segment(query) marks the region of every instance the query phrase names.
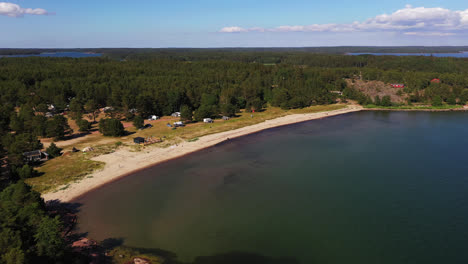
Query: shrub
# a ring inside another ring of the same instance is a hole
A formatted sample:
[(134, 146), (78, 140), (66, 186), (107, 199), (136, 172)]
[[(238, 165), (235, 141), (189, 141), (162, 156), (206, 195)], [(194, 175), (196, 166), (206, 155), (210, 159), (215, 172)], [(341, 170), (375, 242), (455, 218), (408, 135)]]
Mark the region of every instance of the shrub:
[(432, 106), (442, 106), (442, 101), (441, 97), (437, 95), (438, 96), (435, 96), (432, 100)]
[(82, 119), (80, 119), (76, 122), (77, 124), (80, 132), (88, 132), (91, 128), (91, 123), (86, 120)]
[(125, 132), (122, 124), (118, 119), (114, 119), (110, 118), (108, 119), (101, 119), (99, 123), (99, 131), (105, 136), (118, 137), (123, 136)]
[(213, 108), (212, 106), (202, 105), (195, 111), (194, 117), (196, 121), (201, 121), (205, 118), (211, 118), (214, 114)]
[(184, 121), (192, 121), (193, 117), (193, 113), (192, 109), (188, 106), (186, 105), (182, 105), (180, 110), (181, 116), (181, 120)]
[(57, 147), (55, 143), (51, 143), (51, 144), (46, 150), (46, 151), (52, 159), (53, 158), (61, 156), (61, 153), (62, 149), (58, 147)]
[(259, 112), (257, 111), (261, 111), (263, 108), (264, 103), (263, 102), (260, 98), (255, 98), (251, 100), (247, 103), (247, 108), (249, 108), (249, 110)]
[(30, 178), (35, 177), (36, 174), (33, 168), (34, 167), (32, 167), (28, 165), (24, 165), (23, 167), (16, 169), (16, 171), (18, 175), (19, 178), (23, 180), (26, 179)]
[(134, 127), (137, 129), (144, 127), (144, 119), (139, 115), (138, 115), (134, 117), (133, 122)]
[(447, 103), (450, 105), (455, 105), (457, 103), (456, 100), (456, 96), (452, 93), (447, 99)]
[(377, 96), (379, 95), (375, 96), (374, 103), (375, 105), (380, 106), (381, 104), (381, 100), (379, 96)]
[(383, 96), (381, 101), (381, 105), (384, 106), (392, 106), (392, 104), (390, 96), (386, 95), (388, 96)]
[(46, 128), (46, 133), (47, 137), (51, 137), (57, 140), (59, 140), (64, 139), (66, 135), (73, 133), (68, 124), (68, 121), (64, 116), (60, 115), (56, 115), (51, 119), (47, 121)]

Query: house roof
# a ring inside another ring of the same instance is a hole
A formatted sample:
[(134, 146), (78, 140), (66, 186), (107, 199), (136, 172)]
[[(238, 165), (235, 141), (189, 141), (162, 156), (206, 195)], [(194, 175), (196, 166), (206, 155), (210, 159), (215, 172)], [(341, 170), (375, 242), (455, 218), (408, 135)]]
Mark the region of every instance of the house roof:
[(41, 153), (41, 151), (39, 150), (34, 150), (36, 151), (24, 152), (23, 155), (26, 156), (31, 156), (40, 155)]

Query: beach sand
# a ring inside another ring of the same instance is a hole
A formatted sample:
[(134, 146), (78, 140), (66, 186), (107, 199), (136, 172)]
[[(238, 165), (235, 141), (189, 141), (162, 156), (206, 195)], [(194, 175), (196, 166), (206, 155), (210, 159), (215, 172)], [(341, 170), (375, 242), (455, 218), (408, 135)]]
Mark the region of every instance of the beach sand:
[(217, 144), (230, 139), (250, 134), (271, 128), (281, 126), (317, 119), (353, 112), (361, 111), (362, 107), (354, 105), (350, 105), (345, 108), (331, 111), (305, 114), (294, 114), (270, 120), (257, 124), (229, 131), (204, 136), (193, 142), (185, 142), (166, 148), (148, 147), (139, 152), (132, 152), (127, 149), (120, 149), (115, 152), (93, 158), (93, 160), (105, 162), (106, 164), (102, 170), (98, 171), (76, 183), (72, 183), (68, 187), (58, 191), (44, 194), (42, 196), (46, 201), (57, 200), (64, 202), (69, 202), (88, 192), (119, 178), (130, 174), (138, 170), (166, 161), (186, 155)]

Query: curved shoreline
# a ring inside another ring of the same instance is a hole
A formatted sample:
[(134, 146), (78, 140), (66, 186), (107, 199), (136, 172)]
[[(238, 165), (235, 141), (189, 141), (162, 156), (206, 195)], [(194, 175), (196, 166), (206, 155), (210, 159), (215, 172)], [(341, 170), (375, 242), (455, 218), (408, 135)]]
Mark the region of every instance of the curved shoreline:
[(93, 160), (105, 162), (106, 164), (102, 170), (92, 173), (89, 177), (85, 178), (78, 182), (70, 184), (68, 188), (54, 192), (47, 193), (42, 195), (45, 201), (58, 200), (62, 202), (70, 202), (109, 183), (137, 172), (167, 161), (185, 156), (206, 148), (214, 146), (227, 140), (259, 132), (268, 129), (318, 119), (355, 112), (363, 110), (362, 107), (353, 105), (342, 109), (322, 112), (303, 114), (294, 114), (265, 121), (261, 123), (232, 130), (204, 136), (195, 142), (186, 142), (166, 148), (157, 148), (157, 147), (145, 149), (139, 152), (132, 152), (127, 149), (120, 149), (115, 152), (93, 158)]
[(378, 108), (364, 108), (361, 110), (366, 111), (387, 111), (406, 112), (461, 112), (468, 111), (468, 108), (458, 108), (438, 109), (410, 109), (412, 108), (404, 109), (396, 109)]

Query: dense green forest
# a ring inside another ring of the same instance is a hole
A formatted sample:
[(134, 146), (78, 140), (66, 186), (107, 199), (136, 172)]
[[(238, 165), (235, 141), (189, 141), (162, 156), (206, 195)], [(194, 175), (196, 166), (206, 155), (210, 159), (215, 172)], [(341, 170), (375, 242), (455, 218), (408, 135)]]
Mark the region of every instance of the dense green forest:
[[(62, 139), (71, 132), (66, 119), (63, 115), (48, 115), (65, 111), (76, 121), (82, 132), (90, 128), (89, 122), (81, 118), (85, 114), (96, 116), (98, 109), (106, 107), (109, 119), (102, 119), (99, 126), (102, 133), (112, 136), (123, 135), (123, 128), (116, 117), (122, 117), (141, 125), (142, 119), (152, 115), (167, 115), (180, 110), (183, 119), (199, 121), (206, 117), (234, 116), (240, 109), (259, 111), (270, 105), (287, 109), (334, 103), (339, 96), (335, 91), (341, 91), (348, 99), (355, 99), (364, 104), (373, 103), (393, 105), (389, 98), (372, 98), (348, 86), (346, 80), (361, 79), (367, 81), (375, 80), (387, 83), (402, 83), (407, 86), (401, 91), (409, 96), (408, 103), (463, 104), (468, 100), (468, 59), (423, 57), (365, 56), (351, 56), (332, 54), (317, 54), (305, 48), (301, 50), (281, 49), (205, 49), (133, 50), (129, 49), (91, 50), (95, 52), (104, 52), (107, 56), (100, 58), (0, 58), (0, 162), (1, 166), (0, 223), (0, 263), (52, 263), (62, 261), (68, 257), (67, 245), (60, 236), (61, 224), (60, 220), (47, 212), (44, 204), (39, 195), (21, 181), (37, 174), (23, 158), (23, 152), (43, 149), (39, 137)], [(26, 50), (10, 50), (8, 54), (20, 54)], [(430, 83), (433, 78), (440, 78), (440, 83)], [(49, 152), (57, 153), (56, 145)], [(439, 48), (443, 51), (453, 51), (449, 48)]]
[(87, 257), (72, 252), (66, 242), (62, 235), (63, 229), (63, 224), (59, 216), (51, 214), (46, 210), (44, 202), (38, 193), (34, 191), (22, 181), (18, 181), (4, 189), (0, 194), (0, 263), (11, 264), (36, 263), (40, 264), (55, 263), (88, 263)]

